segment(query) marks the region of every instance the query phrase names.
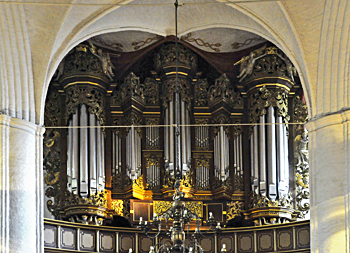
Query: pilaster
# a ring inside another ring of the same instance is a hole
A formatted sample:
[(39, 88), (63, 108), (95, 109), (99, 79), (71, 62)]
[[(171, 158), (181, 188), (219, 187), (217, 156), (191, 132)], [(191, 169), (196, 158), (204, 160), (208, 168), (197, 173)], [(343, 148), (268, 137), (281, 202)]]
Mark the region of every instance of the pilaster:
[(44, 128), (24, 120), (19, 119), (4, 115), (0, 115), (0, 140), (1, 150), (0, 154), (1, 176), (0, 186), (1, 190), (1, 252), (43, 252), (43, 239), (42, 235), (43, 227), (43, 187), (42, 183), (43, 179), (42, 162), (42, 137), (44, 132)]

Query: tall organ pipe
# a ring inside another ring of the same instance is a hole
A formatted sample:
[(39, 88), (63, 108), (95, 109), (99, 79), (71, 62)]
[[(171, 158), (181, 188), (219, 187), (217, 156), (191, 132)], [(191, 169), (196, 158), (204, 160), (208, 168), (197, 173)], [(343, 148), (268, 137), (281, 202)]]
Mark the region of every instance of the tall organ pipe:
[(268, 148), (267, 152), (268, 156), (267, 162), (268, 160), (268, 172), (269, 194), (269, 198), (275, 200), (277, 196), (277, 192), (276, 175), (277, 172), (276, 167), (276, 130), (274, 109), (271, 105), (268, 109), (267, 116), (267, 123), (271, 123), (267, 125), (267, 140)]

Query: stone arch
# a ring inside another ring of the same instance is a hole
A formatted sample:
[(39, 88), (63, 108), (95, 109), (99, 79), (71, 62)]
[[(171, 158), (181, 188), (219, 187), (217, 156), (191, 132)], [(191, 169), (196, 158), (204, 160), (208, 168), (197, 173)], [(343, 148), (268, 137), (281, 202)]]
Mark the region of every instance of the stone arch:
[[(310, 80), (306, 63), (304, 60), (303, 50), (295, 30), (282, 5), (275, 2), (266, 2), (265, 7), (260, 9), (258, 5), (250, 4), (240, 5), (227, 3), (228, 7), (225, 5), (220, 5), (214, 14), (213, 12), (209, 21), (201, 11), (209, 11), (210, 8), (199, 9), (197, 15), (189, 20), (184, 20), (179, 22), (179, 27), (183, 26), (182, 30), (178, 31), (180, 35), (190, 31), (199, 30), (209, 27), (229, 27), (253, 32), (269, 40), (282, 49), (295, 65), (300, 75), (311, 114), (313, 106), (312, 93), (310, 87)], [(60, 45), (55, 42), (55, 47), (52, 48), (50, 60), (47, 65), (47, 74), (40, 101), (40, 118), (43, 119), (44, 102), (48, 85), (53, 74), (59, 63), (72, 47), (93, 36), (108, 32), (114, 32), (124, 30), (136, 30), (152, 32), (161, 36), (169, 35), (173, 32), (172, 28), (173, 24), (172, 18), (168, 18), (168, 22), (160, 25), (155, 25), (153, 21), (151, 22), (149, 16), (173, 17), (173, 6), (167, 7), (162, 15), (155, 9), (153, 14), (147, 11), (147, 9), (137, 11), (129, 10), (135, 7), (126, 7), (111, 8), (100, 12), (98, 15), (92, 16), (86, 21), (75, 22), (77, 27), (71, 28), (71, 20), (68, 18), (62, 21), (61, 29), (56, 35), (56, 41), (61, 35), (65, 27), (70, 30), (75, 30), (75, 34), (67, 35), (59, 40), (66, 42)], [(278, 18), (271, 17), (271, 10), (275, 11)], [(136, 21), (129, 17), (138, 16)], [(142, 15), (142, 13), (148, 13), (148, 16)], [(75, 11), (73, 6), (70, 11)], [(134, 15), (129, 15), (131, 11)], [(244, 26), (240, 25), (245, 22)]]

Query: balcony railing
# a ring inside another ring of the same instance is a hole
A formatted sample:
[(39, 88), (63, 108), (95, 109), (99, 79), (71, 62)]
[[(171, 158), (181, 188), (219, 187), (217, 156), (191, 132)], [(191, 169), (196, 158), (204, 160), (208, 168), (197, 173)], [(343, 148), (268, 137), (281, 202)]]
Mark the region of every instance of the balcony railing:
[[(154, 239), (149, 238), (136, 228), (121, 228), (102, 226), (83, 225), (83, 224), (44, 219), (44, 242), (45, 252), (101, 252), (128, 253), (130, 247), (134, 253), (138, 253), (149, 252), (149, 247), (159, 242)], [(226, 244), (227, 252), (244, 253), (277, 252), (300, 252), (298, 253), (310, 252), (310, 221), (301, 221), (282, 224), (270, 225), (256, 227), (234, 228), (223, 228), (221, 234), (210, 233), (200, 239), (200, 243), (206, 253), (220, 252), (222, 244)], [(167, 239), (167, 236), (161, 234), (158, 238), (159, 241)]]

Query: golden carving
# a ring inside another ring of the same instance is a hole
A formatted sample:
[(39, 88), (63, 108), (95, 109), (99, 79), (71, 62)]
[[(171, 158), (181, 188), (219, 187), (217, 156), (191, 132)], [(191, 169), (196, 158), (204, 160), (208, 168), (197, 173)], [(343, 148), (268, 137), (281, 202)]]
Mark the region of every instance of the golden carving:
[[(284, 89), (278, 88), (275, 90), (269, 90), (264, 86), (259, 89), (253, 94), (249, 98), (249, 123), (255, 123), (259, 121), (259, 117), (266, 114), (266, 108), (272, 106), (277, 108), (278, 115), (282, 117), (285, 124), (287, 124), (290, 118), (288, 114), (288, 92)], [(251, 128), (252, 130), (252, 125)]]
[(66, 191), (66, 195), (65, 206), (68, 207), (74, 205), (86, 205), (97, 206), (107, 208), (107, 194), (108, 194), (107, 190), (104, 190), (104, 191), (93, 194), (86, 198), (80, 196), (76, 194), (74, 194), (68, 191)]
[(117, 215), (122, 216), (123, 216), (124, 212), (124, 201), (122, 200), (112, 200), (112, 208), (115, 212)]
[(201, 159), (196, 159), (196, 167), (197, 169), (201, 167), (210, 168), (209, 161), (209, 159), (205, 159), (203, 158)]
[(193, 173), (191, 169), (190, 168), (187, 172), (187, 174), (183, 176), (183, 177), (180, 182), (181, 182), (181, 186), (179, 187), (183, 187), (192, 188), (193, 186)]
[[(190, 202), (185, 202), (185, 207), (190, 211), (195, 214), (197, 214), (201, 219), (203, 216), (203, 202), (201, 201), (188, 201)], [(165, 212), (171, 207), (173, 202), (171, 201), (153, 201), (154, 214), (155, 213), (157, 213), (158, 216), (163, 214)]]
[(237, 201), (230, 201), (232, 202), (227, 202), (227, 208), (226, 219), (229, 220), (235, 218), (236, 216), (240, 216), (243, 208), (243, 202)]
[(209, 85), (207, 79), (200, 79), (196, 82), (195, 87), (195, 106), (206, 106), (208, 102), (208, 87)]
[(244, 191), (244, 182), (243, 177), (235, 174), (234, 177), (234, 190), (237, 191)]
[(186, 79), (180, 78), (179, 76), (177, 84), (175, 78), (165, 80), (163, 84), (163, 92), (162, 96), (163, 104), (162, 104), (165, 109), (168, 108), (168, 102), (173, 100), (176, 88), (176, 85), (178, 85), (179, 91), (180, 94), (182, 99), (186, 104), (189, 111), (191, 110), (191, 102), (193, 98), (191, 91), (191, 89), (190, 82)]
[(282, 197), (276, 200), (271, 200), (266, 196), (258, 194), (254, 192), (252, 192), (251, 203), (250, 201), (249, 208), (274, 207), (278, 207), (291, 208), (293, 207), (292, 199), (293, 201), (292, 196), (290, 192)]
[[(61, 186), (59, 181), (60, 177), (61, 166), (60, 145), (59, 141), (60, 139), (60, 135), (58, 131), (51, 129), (47, 129), (44, 135), (43, 156), (43, 168), (46, 173), (44, 180), (47, 186), (49, 186), (45, 191), (45, 195), (49, 198), (54, 198), (48, 200), (46, 204), (49, 211), (56, 217), (58, 216), (60, 207), (61, 190)], [(48, 97), (46, 101), (45, 108), (45, 116), (44, 121), (46, 126), (56, 126), (60, 125), (60, 118), (61, 114), (60, 105), (61, 102), (59, 93), (56, 91), (49, 91)]]
[(143, 175), (140, 176), (136, 179), (133, 181), (133, 187), (135, 187), (143, 190), (148, 189), (149, 185), (147, 184), (146, 183), (146, 188), (144, 187), (143, 180)]
[(105, 111), (105, 103), (104, 94), (96, 88), (89, 86), (78, 86), (74, 85), (67, 88), (66, 95), (66, 120), (68, 121), (71, 115), (76, 113), (76, 110), (80, 104), (85, 104), (88, 108), (89, 113), (95, 114), (100, 123), (100, 125), (104, 125), (106, 120)]

